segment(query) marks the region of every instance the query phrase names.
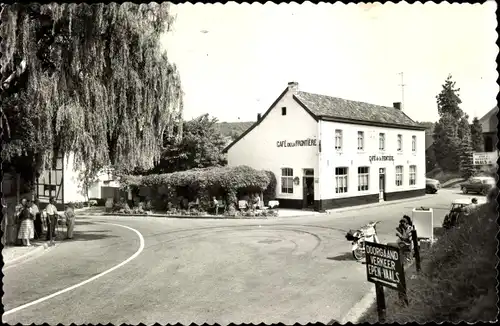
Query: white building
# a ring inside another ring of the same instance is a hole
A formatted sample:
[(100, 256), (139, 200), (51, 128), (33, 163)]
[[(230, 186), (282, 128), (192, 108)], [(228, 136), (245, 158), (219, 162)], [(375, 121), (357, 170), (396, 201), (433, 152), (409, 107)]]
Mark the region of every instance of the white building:
[(117, 197), (119, 184), (110, 171), (106, 170), (101, 171), (98, 175), (95, 182), (89, 187), (88, 192), (84, 189), (82, 181), (80, 178), (80, 170), (74, 168), (74, 156), (72, 152), (58, 158), (57, 157), (55, 169), (45, 170), (37, 179), (35, 184), (34, 195), (38, 197), (43, 204), (48, 203), (49, 198), (53, 196), (56, 201), (56, 206), (61, 207), (70, 202), (85, 202), (91, 199), (105, 199), (109, 197)]
[(258, 169), (270, 170), (275, 173), (277, 180), (276, 198), (282, 207), (303, 209), (310, 208), (320, 211), (341, 207), (377, 202), (381, 200), (393, 200), (425, 194), (425, 128), (418, 125), (400, 110), (400, 103), (394, 103), (394, 107), (387, 107), (298, 91), (298, 83), (292, 82), (288, 86), (259, 120), (225, 149), (229, 166), (246, 165)]

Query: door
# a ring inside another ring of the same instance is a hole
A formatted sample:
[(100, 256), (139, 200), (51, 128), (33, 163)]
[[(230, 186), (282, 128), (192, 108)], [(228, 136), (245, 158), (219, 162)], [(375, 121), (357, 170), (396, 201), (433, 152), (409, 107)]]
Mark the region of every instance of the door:
[(312, 169), (304, 169), (303, 186), (303, 208), (305, 209), (314, 208), (314, 170)]
[(379, 201), (384, 201), (385, 199), (385, 168), (380, 168), (379, 171)]

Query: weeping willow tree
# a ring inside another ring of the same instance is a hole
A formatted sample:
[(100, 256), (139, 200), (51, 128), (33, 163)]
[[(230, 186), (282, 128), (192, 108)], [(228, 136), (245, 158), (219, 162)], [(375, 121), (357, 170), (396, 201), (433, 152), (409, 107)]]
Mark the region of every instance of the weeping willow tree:
[(134, 4), (130, 3), (118, 4), (18, 4), (2, 5), (0, 32), (3, 54), (0, 59), (2, 116), (5, 143), (2, 159), (12, 162), (21, 157), (29, 157), (38, 170), (50, 168), (59, 153), (74, 153), (76, 167), (85, 166), (86, 174), (90, 175), (105, 166), (113, 165), (120, 170), (128, 171), (134, 168), (150, 169), (161, 156), (163, 135), (182, 134), (182, 90), (178, 71), (158, 45), (160, 36), (171, 29), (173, 19), (167, 3)]

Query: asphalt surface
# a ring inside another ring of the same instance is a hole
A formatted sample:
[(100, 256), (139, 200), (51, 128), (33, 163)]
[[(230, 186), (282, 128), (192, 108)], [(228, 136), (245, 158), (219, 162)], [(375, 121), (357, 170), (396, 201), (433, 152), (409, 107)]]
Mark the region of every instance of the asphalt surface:
[[(1, 318), (4, 323), (41, 324), (99, 323), (126, 324), (205, 323), (283, 323), (287, 324), (341, 320), (353, 305), (360, 300), (373, 285), (367, 282), (365, 266), (353, 260), (350, 251), (350, 243), (343, 238), (347, 230), (357, 228), (370, 221), (379, 220), (378, 231), (381, 242), (395, 242), (395, 228), (403, 214), (411, 215), (411, 208), (423, 206), (434, 208), (434, 223), (439, 227), (453, 199), (475, 197), (460, 194), (458, 189), (443, 189), (438, 194), (425, 196), (413, 201), (326, 215), (264, 220), (202, 220), (141, 217), (79, 216), (76, 225), (75, 239), (45, 251), (42, 255), (4, 269), (4, 309), (8, 313)], [(105, 275), (96, 277), (101, 273), (123, 262), (136, 253), (141, 245), (140, 237), (130, 229), (99, 222), (119, 224), (130, 227), (140, 232), (144, 239), (144, 250), (134, 259)], [(9, 311), (87, 280), (93, 276), (97, 279), (14, 312)]]

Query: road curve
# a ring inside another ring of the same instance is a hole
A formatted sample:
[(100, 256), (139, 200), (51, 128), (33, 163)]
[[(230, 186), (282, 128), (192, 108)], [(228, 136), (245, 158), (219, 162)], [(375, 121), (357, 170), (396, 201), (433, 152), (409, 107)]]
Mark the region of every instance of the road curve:
[[(415, 202), (325, 216), (274, 220), (198, 220), (139, 217), (79, 217), (77, 228), (82, 238), (87, 234), (94, 234), (93, 241), (61, 244), (59, 248), (6, 273), (4, 304), (7, 310), (90, 278), (116, 265), (135, 253), (140, 244), (135, 234), (126, 229), (96, 222), (117, 223), (137, 230), (144, 236), (144, 250), (134, 259), (105, 275), (72, 290), (3, 317), (7, 323), (108, 323), (148, 324), (157, 323), (218, 323), (222, 325), (232, 323), (302, 323), (341, 320), (349, 311), (374, 285), (367, 282), (365, 266), (351, 259), (350, 245), (344, 238), (346, 230), (359, 226), (370, 220), (382, 220), (379, 229), (381, 241), (392, 241), (394, 228), (402, 214), (411, 214), (411, 208), (417, 206), (435, 207), (435, 219), (439, 222), (454, 194), (443, 192), (443, 194), (425, 196)], [(34, 278), (37, 282), (34, 287), (22, 280)]]

